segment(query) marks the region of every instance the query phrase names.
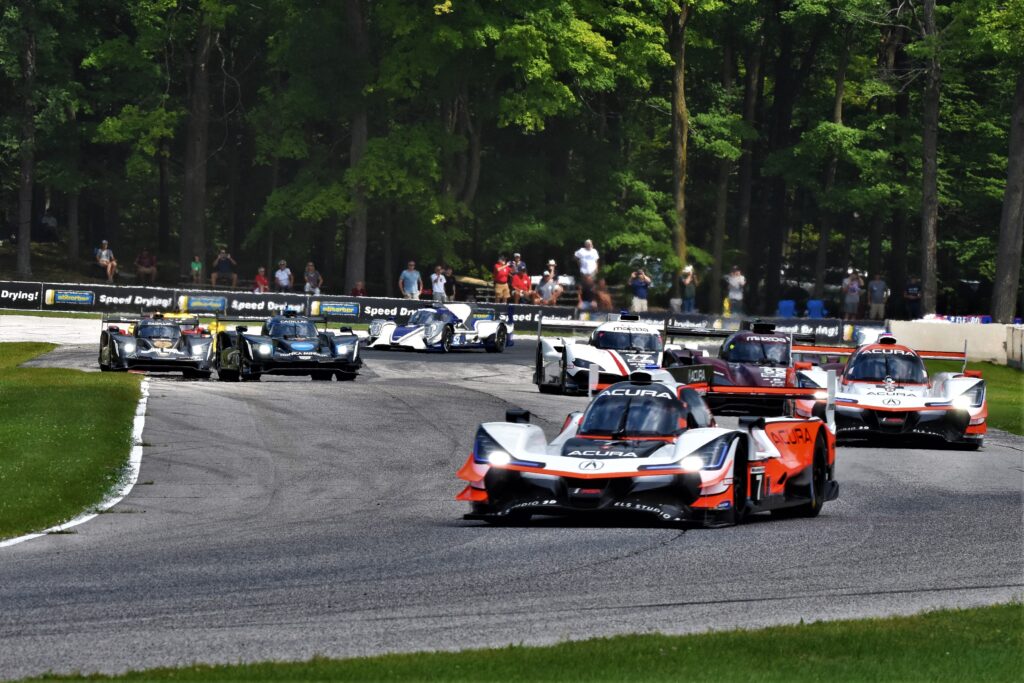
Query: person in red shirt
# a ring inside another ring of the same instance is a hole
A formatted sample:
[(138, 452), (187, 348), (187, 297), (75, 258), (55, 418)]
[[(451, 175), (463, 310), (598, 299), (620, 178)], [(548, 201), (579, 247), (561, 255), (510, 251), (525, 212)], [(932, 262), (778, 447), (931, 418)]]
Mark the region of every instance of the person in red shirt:
[(264, 267), (260, 266), (257, 273), (254, 278), (254, 286), (253, 293), (264, 293), (269, 292), (269, 282), (266, 276)]
[(519, 265), (517, 271), (512, 277), (512, 293), (513, 303), (519, 304), (521, 298), (529, 300), (532, 287), (531, 279), (527, 271), (525, 263)]
[(493, 271), (495, 283), (495, 303), (507, 303), (510, 297), (509, 283), (512, 273), (512, 267), (507, 261), (504, 255), (500, 255), (497, 262), (494, 266)]

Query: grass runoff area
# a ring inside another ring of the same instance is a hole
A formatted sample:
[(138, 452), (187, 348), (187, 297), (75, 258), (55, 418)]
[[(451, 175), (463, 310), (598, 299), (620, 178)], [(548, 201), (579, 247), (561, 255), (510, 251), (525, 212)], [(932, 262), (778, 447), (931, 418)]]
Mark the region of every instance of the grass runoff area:
[(0, 539), (46, 528), (68, 520), (101, 501), (122, 476), (130, 453), (133, 418), (140, 395), (140, 377), (134, 374), (92, 373), (56, 368), (19, 368), (20, 364), (53, 348), (53, 344), (31, 343), (0, 343), (0, 440), (4, 451), (0, 463)]
[[(967, 367), (971, 370), (980, 370), (986, 383), (989, 426), (1019, 435), (1024, 435), (1024, 372), (1008, 367), (986, 362), (970, 362)], [(963, 363), (954, 361), (925, 361), (930, 375), (939, 372), (960, 372)]]
[(174, 669), (156, 669), (109, 677), (52, 676), (30, 680), (91, 681), (604, 681), (756, 681), (760, 682), (863, 681), (1020, 681), (1024, 673), (1024, 606), (1017, 603), (976, 609), (938, 611), (907, 617), (830, 622), (681, 636), (635, 635), (564, 643), (546, 647), (517, 646), (450, 653), (419, 653), (336, 660), (318, 658), (305, 662), (215, 666), (198, 665)]

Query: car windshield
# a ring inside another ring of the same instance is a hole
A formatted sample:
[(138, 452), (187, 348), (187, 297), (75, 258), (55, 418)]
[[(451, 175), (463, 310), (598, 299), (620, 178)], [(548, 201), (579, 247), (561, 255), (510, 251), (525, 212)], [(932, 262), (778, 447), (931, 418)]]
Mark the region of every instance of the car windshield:
[(923, 362), (917, 355), (894, 355), (878, 353), (860, 353), (851, 363), (847, 371), (847, 378), (853, 380), (875, 381), (882, 382), (889, 378), (896, 382), (913, 383), (927, 383), (927, 375)]
[(788, 343), (783, 343), (754, 340), (749, 338), (729, 341), (723, 349), (722, 359), (732, 363), (744, 363), (778, 365), (788, 365), (789, 360)]
[(611, 387), (598, 396), (585, 412), (579, 434), (621, 437), (634, 436), (671, 436), (679, 433), (685, 423), (685, 414), (683, 406), (670, 390), (660, 384), (639, 387), (629, 386), (621, 388)]
[(178, 339), (181, 335), (180, 329), (176, 326), (166, 325), (145, 325), (140, 327), (138, 336), (141, 338), (152, 339), (167, 339), (174, 340)]
[(642, 332), (600, 330), (595, 333), (593, 345), (601, 349), (647, 351), (662, 351), (662, 341), (660, 335)]
[(318, 334), (315, 324), (307, 320), (282, 320), (269, 325), (267, 334), (275, 338), (316, 337)]
[(412, 314), (409, 320), (409, 325), (426, 325), (435, 320), (440, 319), (436, 312), (428, 310), (418, 310)]

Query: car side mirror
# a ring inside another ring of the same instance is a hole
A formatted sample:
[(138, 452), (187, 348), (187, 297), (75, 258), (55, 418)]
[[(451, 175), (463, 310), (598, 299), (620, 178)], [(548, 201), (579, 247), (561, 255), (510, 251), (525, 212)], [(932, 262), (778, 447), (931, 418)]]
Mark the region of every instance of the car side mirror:
[(505, 422), (516, 423), (530, 423), (530, 412), (527, 410), (512, 408), (506, 410), (505, 417)]
[(799, 361), (794, 363), (794, 370), (811, 370), (813, 366), (812, 362), (803, 361)]
[(248, 331), (248, 327), (246, 326), (236, 326), (236, 331), (240, 334), (244, 333)]

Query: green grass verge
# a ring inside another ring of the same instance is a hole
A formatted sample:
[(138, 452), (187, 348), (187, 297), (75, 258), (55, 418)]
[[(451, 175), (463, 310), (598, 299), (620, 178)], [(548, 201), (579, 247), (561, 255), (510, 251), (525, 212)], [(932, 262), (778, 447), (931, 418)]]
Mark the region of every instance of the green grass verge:
[(155, 669), (112, 677), (48, 677), (43, 680), (190, 681), (689, 681), (828, 682), (861, 681), (1018, 681), (1024, 677), (1024, 609), (1019, 603), (978, 609), (938, 611), (910, 617), (833, 622), (683, 636), (638, 635), (564, 643), (548, 647), (515, 647), (447, 653), (422, 653), (339, 660), (316, 658), (307, 662)]
[(53, 348), (51, 344), (27, 343), (2, 343), (0, 347), (0, 441), (3, 445), (3, 455), (0, 459), (0, 539), (45, 528), (67, 520), (101, 501), (121, 477), (130, 451), (132, 422), (140, 393), (138, 375), (83, 372), (56, 368), (19, 368), (19, 364)]
[[(1024, 372), (1008, 367), (986, 362), (970, 362), (967, 368), (981, 371), (987, 387), (988, 421), (989, 426), (1024, 436)], [(930, 374), (937, 372), (959, 372), (963, 364), (953, 361), (925, 361)]]

